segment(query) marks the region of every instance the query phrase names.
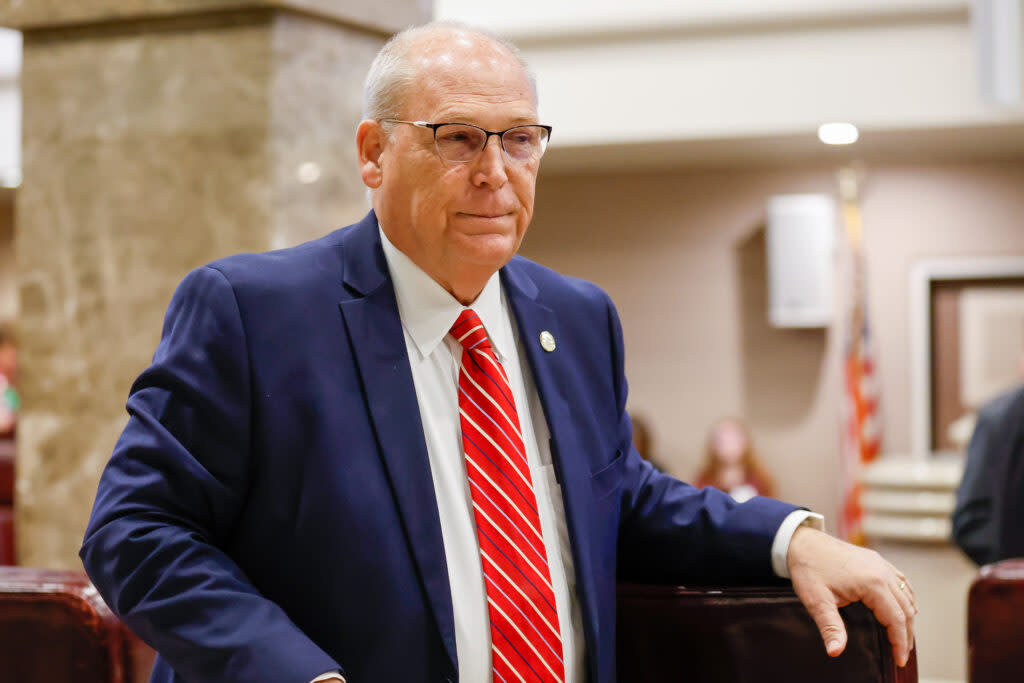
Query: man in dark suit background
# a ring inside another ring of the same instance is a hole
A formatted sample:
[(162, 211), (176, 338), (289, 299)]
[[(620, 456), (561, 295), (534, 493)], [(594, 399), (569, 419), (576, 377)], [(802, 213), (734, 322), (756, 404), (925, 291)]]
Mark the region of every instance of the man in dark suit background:
[[(475, 30), (436, 24), (402, 33), (381, 51), (367, 77), (366, 118), (357, 129), (360, 174), (371, 191), (374, 210), (359, 223), (291, 250), (226, 258), (189, 273), (174, 296), (152, 366), (137, 379), (127, 405), (131, 418), (102, 477), (81, 555), (91, 577), (116, 614), (159, 651), (154, 681), (359, 681), (615, 680), (615, 580), (737, 582), (789, 577), (820, 628), (830, 656), (840, 654), (847, 638), (836, 607), (862, 599), (887, 627), (898, 662), (906, 662), (913, 639), (914, 595), (904, 576), (875, 553), (839, 542), (815, 528), (815, 515), (763, 497), (739, 505), (717, 490), (698, 490), (654, 470), (631, 446), (620, 324), (609, 298), (592, 284), (564, 277), (515, 255), (532, 216), (536, 176), (549, 132), (538, 123), (533, 83), (513, 47)], [(478, 317), (515, 407), (532, 493), (527, 504), (539, 521), (555, 624), (525, 615), (516, 628), (556, 631), (552, 669), (537, 671), (526, 635), (514, 653), (501, 649), (493, 609), (499, 593), (529, 590), (518, 578), (495, 588), (477, 506), (463, 403), (463, 350), (450, 331), (470, 308)]]
[[(1024, 557), (1024, 507), (1020, 504), (1024, 494), (1024, 383), (1005, 392), (981, 407), (967, 450), (964, 474), (958, 490), (953, 515), (953, 537), (958, 546), (979, 566), (1009, 558)], [(1020, 363), (1020, 374), (1024, 377), (1024, 351)]]

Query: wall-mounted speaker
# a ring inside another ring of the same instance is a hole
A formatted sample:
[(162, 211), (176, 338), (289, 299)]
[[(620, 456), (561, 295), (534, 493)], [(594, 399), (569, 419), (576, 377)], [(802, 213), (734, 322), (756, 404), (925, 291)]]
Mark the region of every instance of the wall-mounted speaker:
[(778, 195), (771, 198), (767, 205), (766, 241), (770, 323), (777, 327), (827, 327), (833, 320), (835, 255), (837, 224), (836, 202), (831, 196), (822, 194), (801, 194), (797, 195)]
[(1004, 105), (1020, 105), (1024, 100), (1024, 11), (1022, 0), (974, 0), (972, 8), (972, 19), (977, 50), (979, 81), (982, 97), (989, 101)]

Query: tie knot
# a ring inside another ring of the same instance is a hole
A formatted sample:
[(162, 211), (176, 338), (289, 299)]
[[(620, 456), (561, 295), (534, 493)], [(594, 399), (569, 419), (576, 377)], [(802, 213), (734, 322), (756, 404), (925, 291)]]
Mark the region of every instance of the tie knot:
[(449, 332), (463, 347), (467, 351), (477, 348), (484, 351), (492, 348), (484, 327), (478, 315), (471, 309), (464, 309)]

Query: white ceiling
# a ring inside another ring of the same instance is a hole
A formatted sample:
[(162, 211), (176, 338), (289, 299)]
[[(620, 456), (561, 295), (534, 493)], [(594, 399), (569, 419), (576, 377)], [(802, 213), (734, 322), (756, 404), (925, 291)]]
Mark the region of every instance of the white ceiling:
[[(484, 26), (515, 39), (537, 76), (542, 119), (556, 128), (544, 166), (554, 171), (651, 166), (828, 161), (853, 157), (916, 159), (1024, 158), (1024, 105), (996, 105), (982, 97), (979, 34), (973, 24), (971, 0), (732, 0), (725, 2), (642, 0), (521, 0), (513, 5), (462, 0), (435, 0), (435, 16)], [(847, 149), (827, 148), (815, 139), (819, 124), (830, 121), (851, 121), (861, 130), (861, 141)], [(974, 0), (978, 2), (1022, 2), (1018, 0)]]

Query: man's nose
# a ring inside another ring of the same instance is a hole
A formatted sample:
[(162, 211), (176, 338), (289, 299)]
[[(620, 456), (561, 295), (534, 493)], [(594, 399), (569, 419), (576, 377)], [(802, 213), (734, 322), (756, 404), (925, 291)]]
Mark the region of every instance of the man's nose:
[(488, 137), (484, 147), (476, 161), (473, 177), (474, 185), (488, 185), (494, 187), (500, 187), (506, 183), (508, 179), (506, 169), (507, 159), (499, 136), (493, 135)]

